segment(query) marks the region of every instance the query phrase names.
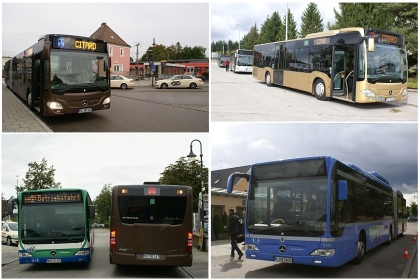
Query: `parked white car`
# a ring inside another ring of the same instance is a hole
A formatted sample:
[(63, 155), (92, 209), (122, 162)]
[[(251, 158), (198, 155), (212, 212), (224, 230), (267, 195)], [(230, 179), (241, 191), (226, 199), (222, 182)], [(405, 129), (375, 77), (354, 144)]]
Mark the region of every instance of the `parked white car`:
[(2, 243), (5, 243), (10, 246), (19, 244), (18, 243), (18, 223), (16, 222), (8, 222), (2, 221)]

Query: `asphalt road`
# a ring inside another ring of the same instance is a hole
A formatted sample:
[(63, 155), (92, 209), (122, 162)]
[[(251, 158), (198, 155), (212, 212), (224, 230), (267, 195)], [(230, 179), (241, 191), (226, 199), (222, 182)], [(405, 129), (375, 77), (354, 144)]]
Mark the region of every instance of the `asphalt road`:
[(365, 104), (355, 104), (338, 100), (320, 101), (310, 94), (278, 86), (268, 87), (264, 83), (253, 78), (251, 74), (236, 74), (232, 72), (226, 72), (224, 68), (218, 67), (216, 63), (212, 61), (211, 66), (211, 121), (261, 121), (296, 122), (418, 122), (418, 90), (409, 92), (407, 101), (401, 102)]

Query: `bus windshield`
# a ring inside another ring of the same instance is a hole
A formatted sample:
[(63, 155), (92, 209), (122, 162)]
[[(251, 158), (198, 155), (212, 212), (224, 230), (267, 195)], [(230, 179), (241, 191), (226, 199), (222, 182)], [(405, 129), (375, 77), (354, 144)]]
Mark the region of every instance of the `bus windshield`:
[(22, 206), (19, 222), (20, 236), (23, 244), (45, 244), (72, 243), (83, 242), (85, 238), (85, 223), (83, 203), (56, 203), (28, 205), (24, 204)]
[[(374, 84), (380, 82), (388, 82), (392, 79), (392, 82), (396, 82), (407, 83), (407, 67), (406, 54), (404, 49), (399, 47), (395, 45), (384, 45), (379, 43), (375, 45), (375, 52), (368, 52), (367, 59), (367, 74), (368, 82)], [(364, 78), (363, 71), (359, 71), (359, 78)], [(359, 70), (365, 69), (365, 67), (360, 67)]]
[(253, 55), (250, 55), (238, 54), (238, 58), (237, 65), (240, 66), (252, 66), (253, 64)]
[[(109, 85), (108, 78), (106, 75), (106, 70), (108, 67), (107, 56), (108, 55), (90, 52), (80, 52), (57, 50), (53, 49), (51, 52), (50, 64), (51, 70), (51, 89), (54, 94), (75, 93), (82, 93), (96, 91), (100, 91), (104, 92), (109, 90)], [(46, 88), (49, 83), (45, 83)]]
[(326, 225), (326, 216), (327, 178), (304, 178), (280, 180), (272, 180), (251, 182), (251, 193), (248, 206), (248, 232), (253, 233), (273, 235), (300, 236), (321, 236), (325, 233)]

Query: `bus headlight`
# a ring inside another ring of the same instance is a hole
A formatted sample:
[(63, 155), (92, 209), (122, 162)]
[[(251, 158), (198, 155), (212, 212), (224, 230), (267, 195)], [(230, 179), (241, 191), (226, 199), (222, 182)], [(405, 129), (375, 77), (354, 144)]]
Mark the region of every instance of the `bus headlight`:
[(47, 105), (50, 109), (55, 110), (62, 110), (63, 108), (63, 107), (60, 103), (56, 102), (47, 102)]
[(402, 93), (403, 96), (407, 96), (408, 93), (407, 88), (405, 88)]
[(90, 253), (90, 251), (88, 250), (82, 250), (84, 251), (79, 251), (74, 255), (77, 256), (83, 256), (91, 254)]
[(104, 108), (108, 108), (110, 105), (110, 100), (111, 102), (110, 97), (107, 97), (103, 102), (103, 106)]
[(374, 92), (371, 92), (373, 91), (367, 89), (363, 89), (362, 92), (366, 97), (374, 97)]
[(330, 257), (332, 257), (334, 255), (335, 251), (335, 249), (316, 249), (309, 255), (313, 256)]
[(31, 257), (33, 256), (29, 253), (27, 252), (19, 252), (19, 258), (30, 257)]
[(259, 250), (255, 245), (251, 244), (246, 244), (246, 249), (248, 250), (259, 251)]

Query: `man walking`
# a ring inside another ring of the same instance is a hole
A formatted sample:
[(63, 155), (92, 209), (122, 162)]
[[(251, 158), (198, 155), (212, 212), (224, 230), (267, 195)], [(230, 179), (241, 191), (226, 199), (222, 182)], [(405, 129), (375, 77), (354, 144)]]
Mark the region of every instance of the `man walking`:
[(234, 253), (236, 250), (239, 256), (238, 259), (242, 259), (243, 253), (239, 248), (236, 241), (238, 233), (239, 233), (239, 218), (238, 216), (234, 214), (234, 212), (233, 208), (230, 208), (229, 211), (228, 223), (226, 227), (227, 230), (230, 238), (231, 244), (231, 257), (234, 257)]
[(229, 67), (230, 63), (229, 59), (226, 59), (225, 64), (226, 68), (226, 72), (230, 71), (229, 70)]

